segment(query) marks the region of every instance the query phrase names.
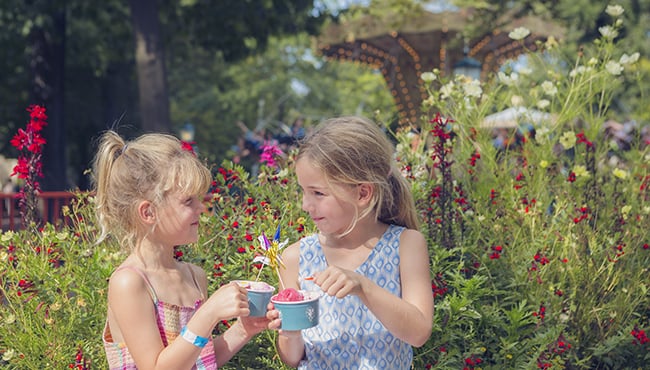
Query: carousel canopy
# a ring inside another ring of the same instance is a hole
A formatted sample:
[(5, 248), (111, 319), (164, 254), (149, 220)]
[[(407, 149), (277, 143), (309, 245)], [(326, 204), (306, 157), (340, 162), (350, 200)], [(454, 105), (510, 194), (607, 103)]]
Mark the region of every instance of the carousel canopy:
[[(344, 23), (332, 24), (325, 29), (317, 40), (318, 51), (330, 58), (357, 62), (369, 65), (381, 71), (386, 81), (400, 113), (400, 121), (416, 123), (420, 113), (420, 102), (426, 98), (420, 78), (421, 73), (437, 68), (444, 74), (450, 74), (454, 65), (467, 56), (481, 62), (482, 74), (496, 70), (507, 61), (515, 58), (526, 50), (537, 51), (537, 41), (544, 40), (551, 36), (558, 38), (562, 36), (563, 30), (550, 22), (534, 17), (515, 18), (508, 16), (501, 17), (490, 32), (470, 38), (465, 36), (465, 29), (472, 22), (476, 22), (471, 11), (465, 10), (435, 13), (424, 11), (406, 19), (391, 15), (381, 17), (366, 15)], [(524, 27), (531, 31), (531, 35), (520, 41), (512, 40), (507, 34), (518, 27)]]

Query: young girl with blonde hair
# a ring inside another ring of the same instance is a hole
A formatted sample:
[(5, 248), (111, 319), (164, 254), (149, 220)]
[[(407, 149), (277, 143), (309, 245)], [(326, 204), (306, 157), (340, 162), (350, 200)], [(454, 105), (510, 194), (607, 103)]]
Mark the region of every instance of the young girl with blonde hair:
[[(235, 283), (224, 285), (210, 296), (207, 292), (207, 280), (205, 272), (199, 266), (175, 260), (173, 247), (198, 241), (199, 216), (205, 211), (203, 200), (212, 179), (209, 169), (175, 137), (164, 134), (146, 134), (126, 143), (115, 131), (107, 131), (102, 135), (94, 163), (94, 182), (96, 194), (96, 211), (101, 232), (100, 241), (113, 236), (130, 254), (112, 274), (108, 287), (108, 308), (103, 340), (110, 369), (213, 369), (227, 361), (255, 335), (263, 330), (269, 323), (265, 318), (248, 318), (249, 312), (246, 290)], [(214, 339), (211, 334), (216, 323), (234, 318), (239, 318), (226, 332)]]
[[(323, 121), (300, 145), (295, 167), (299, 184), (303, 191), (302, 206), (320, 231), (288, 246), (282, 256), (286, 269), (279, 270), (287, 289), (320, 290), (324, 293), (319, 302), (319, 325), (300, 331), (280, 330), (277, 344), (281, 359), (288, 365), (302, 369), (410, 369), (412, 365), (412, 346), (423, 346), (432, 333), (433, 307), (428, 250), (424, 236), (418, 231), (418, 217), (409, 185), (394, 163), (394, 147), (385, 134), (375, 123), (360, 117), (342, 117)], [(270, 328), (281, 328), (281, 318), (274, 308), (266, 315), (273, 320)]]

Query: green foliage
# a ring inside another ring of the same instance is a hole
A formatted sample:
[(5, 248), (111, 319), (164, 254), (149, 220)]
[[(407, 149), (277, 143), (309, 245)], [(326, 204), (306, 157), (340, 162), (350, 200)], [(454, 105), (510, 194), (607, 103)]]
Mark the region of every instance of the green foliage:
[[(529, 55), (529, 66), (502, 72), (483, 85), (462, 76), (442, 80), (436, 71), (424, 76), (430, 96), (423, 104), (432, 112), (422, 130), (428, 136), (418, 146), (400, 145), (398, 155), (406, 162), (405, 173), (418, 183), (417, 189), (432, 189), (421, 204), (427, 204), (424, 228), (435, 245), (431, 253), (446, 252), (433, 259), (434, 293), (438, 292), (436, 326), (430, 341), (420, 353), (420, 365), (429, 364), (441, 369), (481, 360), (480, 368), (527, 368), (553, 365), (568, 368), (643, 368), (649, 350), (630, 334), (635, 327), (648, 328), (648, 285), (639, 277), (645, 275), (650, 258), (649, 239), (650, 222), (648, 144), (640, 143), (624, 151), (603, 130), (606, 119), (617, 119), (610, 108), (626, 75), (636, 73), (636, 55), (619, 49), (610, 33), (602, 30), (602, 36), (573, 61), (563, 59), (556, 44), (546, 43), (544, 55)], [(487, 113), (514, 107), (529, 112), (538, 109), (544, 119), (534, 121), (530, 112), (515, 119), (517, 126), (501, 129), (483, 120)], [(506, 135), (503, 148), (496, 149), (491, 138), (498, 132)], [(609, 31), (617, 32), (622, 23), (613, 21)], [(439, 111), (446, 117), (434, 116)]]
[[(552, 367), (575, 369), (646, 368), (650, 347), (639, 330), (650, 330), (650, 301), (647, 278), (650, 254), (650, 145), (639, 143), (624, 151), (602, 128), (607, 119), (617, 119), (610, 106), (620, 96), (623, 83), (640, 68), (634, 54), (619, 47), (612, 38), (604, 36), (569, 60), (552, 41), (543, 45), (545, 55), (529, 55), (529, 65), (507, 69), (482, 84), (460, 76), (445, 80), (433, 72), (422, 76), (430, 97), (423, 103), (427, 112), (417, 133), (404, 128), (396, 129), (397, 159), (412, 186), (430, 249), (432, 286), (435, 303), (434, 324), (430, 341), (415, 351), (414, 369), (524, 369)], [(92, 198), (83, 194), (70, 211), (77, 223), (57, 229), (48, 224), (40, 233), (6, 232), (0, 237), (0, 366), (8, 368), (65, 368), (74, 361), (79, 347), (96, 368), (105, 368), (101, 336), (105, 318), (106, 279), (123, 257), (113, 242), (100, 246), (93, 244), (96, 233), (91, 212)], [(261, 279), (278, 287), (278, 274), (253, 262), (255, 256), (263, 253), (256, 238), (262, 232), (271, 237), (280, 225), (282, 241), (294, 242), (316, 230), (301, 210), (301, 195), (292, 170), (294, 153), (288, 153), (277, 169), (263, 166), (255, 179), (240, 166), (227, 161), (214, 169), (215, 182), (206, 214), (201, 219), (201, 239), (194, 245), (178, 247), (179, 257), (202, 266), (208, 273), (211, 291), (234, 279)], [(286, 368), (275, 354), (275, 332), (264, 332), (241, 350), (223, 369)], [(525, 115), (518, 120), (519, 128), (506, 129), (505, 147), (494, 147), (493, 129), (484, 122), (485, 115), (514, 106), (549, 113), (538, 122)], [(222, 332), (229, 323), (221, 323), (214, 333)]]
[(83, 348), (84, 355), (101, 369), (105, 363), (100, 334), (105, 321), (106, 307), (106, 280), (120, 257), (111, 246), (96, 247), (91, 239), (97, 234), (92, 224), (80, 219), (88, 213), (87, 201), (92, 201), (81, 193), (78, 201), (73, 203), (71, 212), (79, 218), (73, 227), (56, 230), (54, 225), (48, 224), (38, 233), (24, 232), (4, 232), (1, 237), (0, 260), (3, 265), (0, 282), (0, 367), (16, 369), (62, 369), (74, 364), (78, 346)]
[[(247, 57), (236, 63), (226, 64), (223, 59), (203, 49), (197, 48), (192, 51), (192, 56), (182, 55), (172, 58), (170, 73), (170, 92), (172, 119), (179, 127), (185, 122), (193, 122), (197, 132), (196, 139), (200, 154), (214, 164), (233, 156), (232, 147), (243, 134), (235, 123), (242, 120), (250, 130), (263, 130), (274, 135), (282, 133), (296, 119), (302, 116), (307, 127), (327, 116), (360, 113), (371, 117), (374, 111), (381, 111), (387, 118), (395, 114), (394, 103), (382, 76), (374, 71), (352, 63), (327, 63), (321, 56), (313, 55), (308, 35), (303, 33), (288, 38), (269, 38), (269, 48), (263, 53)], [(293, 88), (298, 83), (304, 90)], [(246, 168), (250, 170), (250, 163)]]

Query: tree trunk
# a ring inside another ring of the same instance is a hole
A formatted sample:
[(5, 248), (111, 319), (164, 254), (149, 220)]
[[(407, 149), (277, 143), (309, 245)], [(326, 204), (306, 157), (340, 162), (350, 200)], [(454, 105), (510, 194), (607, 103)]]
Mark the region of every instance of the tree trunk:
[(140, 113), (143, 132), (162, 132), (171, 133), (171, 125), (164, 59), (164, 52), (161, 38), (158, 14), (157, 0), (129, 0), (135, 39), (135, 48), (138, 78)]
[(69, 190), (69, 185), (67, 179), (67, 165), (65, 147), (64, 94), (65, 36), (66, 22), (65, 9), (54, 9), (51, 14), (52, 25), (50, 30), (40, 26), (32, 28), (30, 36), (31, 104), (43, 105), (47, 110), (48, 123), (43, 129), (42, 134), (46, 141), (43, 150), (42, 164), (44, 178), (40, 182), (42, 191), (60, 191)]

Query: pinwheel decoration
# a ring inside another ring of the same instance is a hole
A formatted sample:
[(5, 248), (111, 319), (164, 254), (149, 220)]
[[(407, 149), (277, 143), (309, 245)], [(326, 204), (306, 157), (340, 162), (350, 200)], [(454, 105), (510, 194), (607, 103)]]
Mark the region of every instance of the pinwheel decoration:
[(280, 266), (284, 267), (284, 264), (282, 260), (280, 251), (288, 244), (288, 238), (281, 242), (280, 243), (281, 227), (279, 224), (271, 242), (263, 232), (258, 236), (258, 240), (260, 243), (263, 254), (255, 257), (253, 261), (255, 263), (263, 263), (258, 273), (257, 280), (258, 280), (264, 265), (269, 265), (277, 274), (281, 287), (284, 288), (284, 284), (281, 278), (279, 271)]

